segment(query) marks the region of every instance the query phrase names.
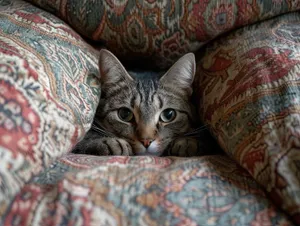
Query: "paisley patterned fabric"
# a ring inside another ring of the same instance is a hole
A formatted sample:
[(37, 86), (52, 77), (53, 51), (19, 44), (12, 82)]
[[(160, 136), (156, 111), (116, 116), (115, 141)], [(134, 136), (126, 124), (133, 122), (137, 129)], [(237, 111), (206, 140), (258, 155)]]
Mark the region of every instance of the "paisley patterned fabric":
[[(67, 153), (89, 128), (101, 94), (98, 79), (97, 52), (66, 24), (54, 16), (21, 0), (1, 0), (0, 6), (0, 225), (85, 225), (229, 225), (294, 225), (279, 207), (283, 208), (298, 223), (298, 167), (297, 143), (298, 129), (298, 91), (297, 87), (298, 63), (298, 14), (290, 14), (262, 25), (258, 29), (261, 39), (251, 30), (244, 29), (212, 45), (204, 56), (200, 73), (203, 102), (201, 104), (205, 120), (211, 124), (214, 132), (227, 152), (237, 159), (249, 172), (244, 169), (228, 157), (219, 155), (193, 158), (125, 157), (104, 157), (77, 155)], [(63, 9), (67, 2), (47, 1), (49, 7)], [(265, 187), (277, 205), (273, 204), (251, 174)], [(233, 101), (239, 100), (235, 95), (247, 91), (243, 100), (236, 106)], [(172, 36), (181, 38), (181, 32), (174, 30)], [(279, 5), (294, 8), (283, 1), (277, 1)], [(122, 11), (122, 1), (114, 8)], [(65, 19), (69, 11), (65, 11), (60, 16)], [(168, 9), (178, 11), (177, 4)], [(111, 36), (118, 46), (119, 38)], [(235, 92), (225, 92), (227, 87)], [(220, 96), (213, 96), (212, 89)], [(175, 59), (177, 53), (168, 59)], [(220, 86), (221, 80), (227, 86)], [(103, 1), (93, 1), (96, 5)], [(224, 50), (220, 50), (222, 41)], [(106, 27), (108, 34), (112, 31)], [(248, 42), (252, 45), (243, 46)], [(257, 141), (255, 146), (252, 138)], [(125, 52), (130, 53), (129, 47)]]
[(275, 203), (291, 215), (296, 223), (300, 225), (300, 101), (300, 82), (299, 78), (300, 72), (300, 12), (284, 15), (257, 25), (238, 30), (223, 38), (212, 43), (208, 46), (199, 63), (199, 83), (198, 91), (201, 98), (199, 103), (204, 121), (211, 126), (212, 131), (225, 151), (236, 160), (263, 186)]
[(101, 40), (105, 42), (108, 48), (114, 52), (118, 57), (124, 60), (141, 60), (138, 64), (151, 61), (151, 66), (155, 65), (165, 68), (169, 66), (182, 55), (188, 52), (198, 50), (201, 45), (221, 34), (232, 29), (300, 8), (300, 2), (292, 0), (258, 0), (254, 1), (244, 0), (172, 0), (168, 1), (164, 0), (120, 0), (116, 1), (106, 0), (99, 1), (91, 0), (29, 0), (34, 3), (55, 14), (71, 25), (81, 34), (97, 41)]
[(58, 157), (70, 150), (77, 140), (81, 138), (90, 126), (100, 95), (100, 91), (97, 78), (98, 74), (97, 53), (80, 38), (71, 28), (55, 17), (27, 3), (17, 0), (0, 1), (0, 157), (0, 216), (9, 208), (11, 200), (24, 184)]
[(4, 223), (23, 222), (22, 225), (120, 225), (129, 225), (133, 226), (146, 225), (225, 225), (293, 225), (265, 196), (264, 193), (248, 173), (227, 157), (223, 156), (210, 156), (199, 158), (172, 158), (146, 157), (101, 157), (69, 154), (51, 165), (46, 171), (35, 177), (31, 183), (25, 186), (19, 194), (13, 200), (11, 211), (6, 215)]

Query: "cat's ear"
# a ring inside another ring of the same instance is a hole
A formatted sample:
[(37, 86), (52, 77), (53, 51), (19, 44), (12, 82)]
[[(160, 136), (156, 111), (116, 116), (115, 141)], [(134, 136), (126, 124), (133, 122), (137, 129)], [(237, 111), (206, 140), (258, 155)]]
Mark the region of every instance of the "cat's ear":
[(99, 63), (99, 67), (101, 78), (101, 83), (109, 85), (110, 84), (112, 85), (125, 80), (133, 80), (133, 78), (128, 74), (126, 70), (118, 59), (109, 51), (103, 48), (100, 52)]
[(188, 53), (182, 57), (161, 77), (160, 81), (162, 85), (171, 85), (178, 89), (182, 89), (188, 92), (189, 96), (192, 92), (192, 84), (194, 79), (196, 67), (195, 59), (195, 55), (192, 53)]

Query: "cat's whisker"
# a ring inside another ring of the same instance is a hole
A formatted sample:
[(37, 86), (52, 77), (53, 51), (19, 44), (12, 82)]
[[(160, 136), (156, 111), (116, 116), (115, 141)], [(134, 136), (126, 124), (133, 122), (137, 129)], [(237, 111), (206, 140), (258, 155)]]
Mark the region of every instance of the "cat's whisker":
[(100, 135), (106, 137), (113, 137), (111, 135), (104, 133), (103, 133), (99, 131), (93, 130), (96, 132)]
[(201, 132), (208, 130), (206, 129), (201, 129), (203, 130), (194, 131), (196, 132), (185, 133), (184, 135), (186, 136), (198, 134), (203, 133)]
[(93, 123), (91, 128), (98, 131), (106, 132), (106, 131), (102, 129), (94, 124)]
[(205, 128), (206, 128), (210, 125), (209, 124), (205, 124), (201, 126), (200, 126), (194, 130)]
[(200, 130), (207, 129), (208, 128), (208, 124), (201, 126), (191, 131), (191, 132), (195, 132)]
[(185, 135), (191, 135), (200, 133), (208, 129), (207, 125), (203, 125), (205, 126), (202, 126), (196, 129), (189, 132), (185, 133)]
[(109, 137), (113, 137), (113, 134), (100, 128), (100, 127), (94, 124), (93, 123), (91, 129), (96, 132), (100, 134), (101, 135), (103, 135)]
[(174, 138), (176, 139), (181, 138), (188, 138), (186, 137), (191, 138), (200, 138), (204, 135), (200, 133), (204, 131), (207, 129), (201, 129), (203, 130), (199, 130), (195, 132), (185, 133), (181, 134), (183, 133), (179, 134), (175, 134)]
[(195, 133), (185, 134), (181, 135), (185, 137), (196, 136), (202, 136), (202, 133), (204, 130), (203, 131)]

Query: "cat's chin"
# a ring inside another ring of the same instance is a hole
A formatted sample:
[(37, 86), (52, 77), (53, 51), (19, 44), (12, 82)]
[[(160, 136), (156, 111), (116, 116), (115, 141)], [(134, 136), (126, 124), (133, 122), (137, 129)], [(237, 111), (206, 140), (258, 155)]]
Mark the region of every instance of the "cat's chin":
[(157, 141), (153, 141), (149, 147), (147, 148), (146, 148), (141, 144), (136, 144), (134, 145), (135, 155), (139, 156), (143, 156), (145, 155), (150, 156), (148, 155), (155, 156), (161, 156), (163, 154), (163, 150), (161, 150), (161, 148)]

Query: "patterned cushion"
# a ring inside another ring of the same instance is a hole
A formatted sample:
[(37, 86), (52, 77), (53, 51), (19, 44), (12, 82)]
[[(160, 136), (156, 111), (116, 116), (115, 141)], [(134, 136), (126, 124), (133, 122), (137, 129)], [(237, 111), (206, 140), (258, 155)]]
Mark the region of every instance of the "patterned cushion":
[(279, 211), (265, 196), (264, 193), (248, 173), (227, 157), (223, 156), (208, 156), (200, 158), (172, 158), (146, 157), (106, 157), (75, 155), (68, 155), (57, 162), (33, 180), (31, 184), (26, 185), (15, 198), (11, 206), (11, 210), (5, 217), (5, 225), (11, 225), (11, 222), (22, 222), (22, 225), (46, 225), (130, 225), (135, 226), (144, 225), (148, 226), (159, 225), (210, 225), (214, 226), (239, 225), (251, 225), (255, 226), (268, 225), (292, 225), (283, 213)]
[(300, 225), (300, 92), (300, 12), (284, 15), (263, 23), (241, 29), (221, 39), (217, 40), (208, 46), (199, 64), (199, 82), (198, 93), (201, 97), (200, 104), (204, 121), (211, 126), (211, 129), (226, 152), (236, 159), (266, 190), (276, 203), (290, 214), (296, 223)]
[(31, 5), (20, 0), (6, 0), (0, 2), (0, 135), (0, 156), (1, 161), (0, 168), (0, 214), (8, 207), (10, 199), (16, 194), (23, 184), (31, 178), (33, 174), (39, 173), (46, 166), (57, 157), (70, 150), (76, 141), (82, 137), (85, 132), (90, 126), (99, 97), (97, 53), (80, 38), (71, 28), (55, 17)]
[(108, 47), (121, 58), (126, 60), (131, 56), (136, 60), (142, 58), (141, 63), (150, 61), (152, 68), (154, 63), (162, 67), (168, 66), (185, 53), (196, 50), (204, 43), (220, 34), (232, 29), (290, 11), (300, 9), (300, 2), (292, 0), (278, 1), (266, 0), (262, 1), (234, 0), (229, 1), (225, 0), (214, 0), (210, 1), (196, 0), (191, 1), (183, 0), (171, 0), (173, 1), (159, 0), (155, 1), (151, 0), (144, 1), (128, 0), (117, 1), (105, 0), (98, 1), (92, 0), (28, 0), (50, 11), (69, 23), (81, 34), (95, 40), (101, 40), (105, 41)]

